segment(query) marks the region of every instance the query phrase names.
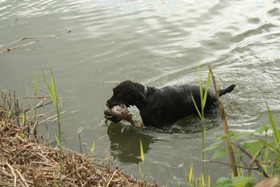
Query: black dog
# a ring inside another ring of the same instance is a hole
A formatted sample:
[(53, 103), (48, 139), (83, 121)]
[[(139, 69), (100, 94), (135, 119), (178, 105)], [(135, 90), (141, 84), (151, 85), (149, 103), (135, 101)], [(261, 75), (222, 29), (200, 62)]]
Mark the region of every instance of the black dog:
[[(117, 105), (124, 104), (128, 107), (131, 105), (135, 105), (139, 109), (141, 117), (145, 126), (151, 126), (159, 128), (165, 126), (163, 125), (171, 124), (183, 118), (188, 115), (197, 114), (197, 112), (194, 104), (192, 99), (192, 95), (199, 109), (201, 105), (200, 100), (200, 90), (198, 86), (186, 85), (167, 86), (162, 88), (148, 87), (142, 85), (138, 83), (130, 81), (123, 81), (113, 89), (113, 95), (106, 103), (107, 107), (111, 108)], [(205, 106), (205, 111), (208, 112), (212, 110), (217, 107), (217, 100), (215, 94), (208, 90), (206, 105)], [(232, 85), (223, 90), (219, 90), (219, 96), (229, 93), (234, 89), (235, 85), (233, 83)], [(111, 121), (119, 123), (120, 119), (111, 119)]]

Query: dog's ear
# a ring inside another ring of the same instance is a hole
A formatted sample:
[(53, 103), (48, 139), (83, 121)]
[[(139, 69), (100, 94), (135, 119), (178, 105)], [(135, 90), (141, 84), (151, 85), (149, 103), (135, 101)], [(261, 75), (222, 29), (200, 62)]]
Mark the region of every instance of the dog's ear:
[(133, 90), (133, 94), (135, 97), (136, 101), (134, 101), (138, 103), (136, 104), (141, 104), (146, 102), (146, 97), (141, 91), (138, 86), (133, 86), (132, 92)]
[(146, 101), (146, 96), (139, 90), (138, 89), (139, 95), (142, 101)]

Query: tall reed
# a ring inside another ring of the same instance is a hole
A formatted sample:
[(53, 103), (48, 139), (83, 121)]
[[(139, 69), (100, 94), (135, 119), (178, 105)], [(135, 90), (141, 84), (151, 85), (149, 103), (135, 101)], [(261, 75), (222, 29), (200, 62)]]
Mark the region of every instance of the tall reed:
[(63, 166), (62, 149), (62, 142), (61, 133), (62, 135), (61, 126), (61, 99), (59, 104), (58, 99), (55, 81), (54, 74), (51, 67), (50, 66), (51, 76), (51, 84), (50, 84), (45, 75), (43, 71), (43, 74), (45, 85), (52, 100), (55, 108), (56, 110), (57, 115), (58, 131), (58, 136), (56, 133), (56, 140), (59, 147), (60, 166), (59, 181), (60, 186), (61, 184), (61, 179), (63, 172)]
[(36, 121), (37, 112), (36, 108), (37, 110), (36, 104), (37, 106), (37, 71), (34, 76), (33, 83), (34, 98), (34, 107), (35, 105), (33, 112), (33, 116), (34, 114), (33, 119), (34, 124)]
[[(200, 107), (198, 106), (193, 96), (192, 97), (193, 102), (199, 116), (201, 120), (202, 128), (202, 160), (205, 160), (205, 150), (204, 152), (205, 146), (206, 132), (205, 119), (205, 115), (204, 111), (207, 99), (208, 91), (210, 83), (210, 71), (208, 71), (208, 74), (206, 82), (205, 88), (203, 88), (203, 84), (202, 82), (200, 66), (198, 64), (199, 87), (200, 91)], [(205, 165), (203, 161), (202, 166), (202, 173), (205, 174)]]

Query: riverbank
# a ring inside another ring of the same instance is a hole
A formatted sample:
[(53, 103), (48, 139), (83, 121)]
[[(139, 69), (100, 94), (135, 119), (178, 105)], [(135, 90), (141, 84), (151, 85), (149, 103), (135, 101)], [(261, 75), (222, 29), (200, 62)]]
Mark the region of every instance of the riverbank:
[(62, 174), (60, 179), (60, 161), (59, 148), (53, 147), (45, 143), (38, 143), (34, 129), (34, 123), (25, 116), (25, 110), (19, 110), (17, 101), (12, 104), (12, 99), (2, 95), (0, 110), (0, 186), (15, 186), (19, 187), (36, 186), (107, 186), (157, 186), (159, 185), (149, 183), (144, 180), (139, 180), (126, 174), (121, 170), (110, 165), (104, 165), (97, 162), (92, 154), (80, 154), (64, 148), (62, 152), (63, 168)]

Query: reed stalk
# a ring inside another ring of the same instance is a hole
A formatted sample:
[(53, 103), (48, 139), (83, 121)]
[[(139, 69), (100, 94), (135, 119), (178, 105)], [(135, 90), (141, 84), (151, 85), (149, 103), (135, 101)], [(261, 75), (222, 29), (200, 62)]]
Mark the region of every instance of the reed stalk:
[[(224, 131), (224, 132), (227, 136), (229, 132), (229, 129), (227, 121), (225, 112), (219, 96), (218, 90), (216, 82), (215, 77), (212, 70), (211, 65), (208, 66), (208, 67), (211, 74), (212, 79), (216, 95), (217, 101), (218, 104), (221, 117)], [(235, 157), (232, 145), (232, 142), (229, 136), (226, 140), (226, 143), (229, 156), (231, 165), (232, 172), (234, 177), (236, 177), (238, 176), (238, 172), (237, 170)]]
[[(201, 104), (200, 108), (198, 107), (196, 102), (193, 96), (192, 97), (193, 102), (199, 116), (201, 120), (202, 128), (202, 160), (205, 160), (205, 148), (206, 132), (205, 119), (205, 115), (204, 111), (207, 99), (208, 92), (210, 83), (210, 73), (208, 70), (208, 75), (205, 87), (205, 89), (203, 89), (202, 80), (201, 75), (200, 66), (198, 65), (199, 80), (200, 98), (200, 104)], [(205, 165), (203, 161), (202, 166), (202, 173), (205, 174)]]
[(36, 108), (37, 110), (36, 104), (37, 106), (37, 71), (34, 76), (33, 82), (34, 88), (33, 86), (34, 96), (34, 107), (35, 105), (33, 112), (34, 117), (33, 115), (33, 121), (35, 124), (36, 120), (37, 112)]
[(81, 133), (83, 129), (82, 127), (77, 130), (79, 142), (80, 150), (81, 155), (82, 153), (82, 144), (81, 137)]
[[(60, 168), (59, 179), (59, 185), (63, 185), (60, 183), (62, 182), (61, 180), (63, 172), (63, 161), (62, 154), (63, 156), (62, 149), (62, 142), (61, 133), (62, 135), (61, 126), (61, 103), (59, 105), (58, 101), (58, 97), (57, 94), (55, 81), (54, 74), (51, 67), (50, 66), (51, 76), (51, 84), (49, 84), (49, 82), (46, 77), (43, 71), (43, 74), (45, 85), (52, 99), (54, 106), (56, 110), (57, 115), (58, 131), (58, 136), (56, 133), (56, 140), (59, 147)], [(59, 101), (61, 102), (61, 100)]]

